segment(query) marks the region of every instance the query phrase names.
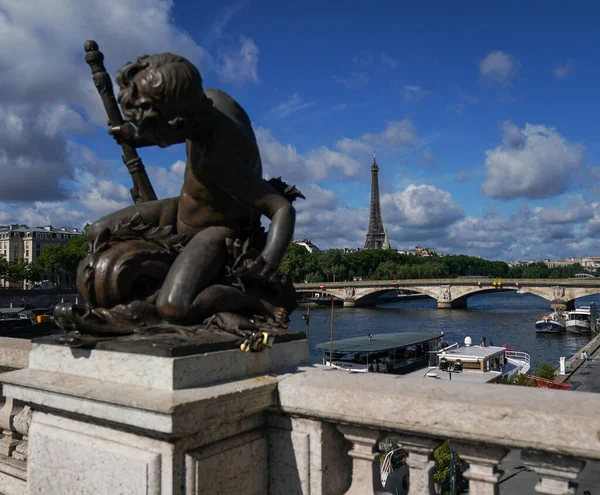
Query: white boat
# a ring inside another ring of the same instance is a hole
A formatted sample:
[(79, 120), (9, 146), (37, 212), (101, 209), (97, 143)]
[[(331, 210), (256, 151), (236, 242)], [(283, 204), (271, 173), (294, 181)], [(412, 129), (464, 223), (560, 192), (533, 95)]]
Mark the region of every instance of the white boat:
[(458, 346), (451, 348), (446, 348), (436, 353), (432, 353), (430, 365), (427, 369), (412, 372), (408, 376), (434, 379), (453, 380), (468, 383), (492, 383), (497, 382), (501, 379), (510, 379), (519, 374), (527, 374), (530, 369), (530, 357), (528, 353), (514, 351), (506, 347), (486, 346), (484, 338), (479, 346), (473, 346), (470, 337), (465, 337), (464, 346)]
[(566, 326), (565, 321), (567, 316), (557, 311), (555, 311), (549, 315), (543, 316), (540, 320), (536, 321), (535, 327), (537, 333), (560, 333), (565, 331)]
[(593, 303), (588, 306), (582, 306), (572, 311), (567, 311), (566, 328), (568, 332), (579, 334), (588, 334), (596, 330), (598, 317), (595, 304)]

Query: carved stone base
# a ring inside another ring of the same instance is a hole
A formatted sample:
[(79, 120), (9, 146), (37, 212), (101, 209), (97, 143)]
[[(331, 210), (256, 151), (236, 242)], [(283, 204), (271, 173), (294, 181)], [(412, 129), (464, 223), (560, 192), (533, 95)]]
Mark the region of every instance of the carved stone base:
[[(268, 492), (268, 442), (266, 411), (276, 406), (277, 375), (307, 360), (309, 350), (305, 339), (276, 344), (260, 352), (242, 352), (238, 349), (170, 357), (114, 350), (78, 349), (52, 344), (34, 344), (29, 368), (2, 374), (3, 394), (29, 404), (34, 411), (28, 437), (28, 489), (30, 493), (98, 495), (119, 493), (188, 495), (214, 493), (219, 489), (239, 490), (250, 495), (263, 495)], [(115, 341), (105, 344), (115, 346)]]

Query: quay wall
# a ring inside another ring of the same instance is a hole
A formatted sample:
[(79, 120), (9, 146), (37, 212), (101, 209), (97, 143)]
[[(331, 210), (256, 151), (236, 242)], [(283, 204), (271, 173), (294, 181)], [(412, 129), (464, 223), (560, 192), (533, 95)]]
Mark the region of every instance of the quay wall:
[(34, 290), (0, 290), (0, 308), (5, 308), (10, 307), (11, 302), (14, 307), (19, 307), (22, 303), (24, 297), (27, 303), (40, 308), (46, 307), (60, 303), (64, 298), (64, 302), (74, 302), (78, 295), (77, 291), (73, 289)]
[(566, 361), (565, 365), (566, 373), (564, 376), (559, 375), (559, 367), (557, 370), (557, 380), (563, 382), (563, 383), (569, 380), (571, 377), (579, 368), (584, 362), (580, 358), (581, 352), (586, 351), (590, 355), (594, 354), (600, 347), (600, 334), (598, 334), (589, 342), (578, 351)]

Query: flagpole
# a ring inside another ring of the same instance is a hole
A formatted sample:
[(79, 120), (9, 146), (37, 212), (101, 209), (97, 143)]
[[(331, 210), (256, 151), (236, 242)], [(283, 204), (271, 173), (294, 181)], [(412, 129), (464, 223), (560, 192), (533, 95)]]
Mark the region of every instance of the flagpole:
[(332, 294), (331, 299), (331, 314), (330, 335), (330, 364), (331, 368), (333, 366), (332, 357), (333, 352), (332, 348), (333, 340), (333, 335), (334, 313), (334, 297)]

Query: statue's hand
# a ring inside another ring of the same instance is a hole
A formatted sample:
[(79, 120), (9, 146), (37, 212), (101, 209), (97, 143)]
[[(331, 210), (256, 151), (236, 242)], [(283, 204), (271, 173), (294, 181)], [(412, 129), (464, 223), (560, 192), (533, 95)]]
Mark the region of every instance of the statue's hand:
[(115, 126), (110, 128), (108, 132), (117, 142), (118, 144), (129, 143), (134, 143), (136, 136), (136, 128), (130, 122), (126, 122), (119, 126)]
[(263, 256), (259, 255), (253, 260), (245, 260), (245, 262), (233, 272), (234, 276), (249, 278), (262, 281), (267, 281), (277, 283), (285, 283), (286, 277), (277, 272), (277, 267), (268, 262)]

